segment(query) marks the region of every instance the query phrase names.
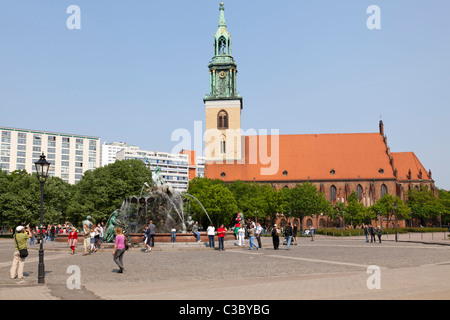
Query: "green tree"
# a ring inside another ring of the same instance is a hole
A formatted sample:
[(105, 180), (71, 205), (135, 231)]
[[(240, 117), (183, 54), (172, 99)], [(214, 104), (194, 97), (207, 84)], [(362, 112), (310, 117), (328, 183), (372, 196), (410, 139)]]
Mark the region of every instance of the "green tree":
[(89, 215), (96, 221), (106, 221), (113, 211), (120, 208), (125, 198), (134, 195), (139, 195), (145, 182), (150, 184), (152, 175), (151, 171), (141, 160), (122, 160), (96, 169), (92, 171), (87, 171), (79, 182), (75, 185), (67, 212), (68, 220), (77, 225)]
[(367, 211), (363, 204), (359, 202), (356, 192), (352, 192), (349, 196), (347, 200), (347, 206), (345, 211), (347, 214), (346, 220), (347, 222), (351, 222), (352, 226), (358, 225), (366, 220), (366, 213)]
[(432, 224), (437, 225), (437, 218), (439, 218), (442, 213), (446, 214), (446, 208), (442, 201), (439, 201), (436, 197), (433, 191), (429, 190), (427, 186), (418, 189), (414, 188), (408, 191), (408, 196), (407, 205), (410, 207), (413, 214), (413, 218), (416, 218), (420, 220), (422, 225)]
[(203, 211), (199, 204), (195, 201), (191, 201), (191, 210), (194, 220), (200, 221), (203, 226), (209, 225), (208, 215), (216, 227), (223, 223), (226, 226), (231, 225), (233, 217), (237, 214), (238, 210), (237, 202), (232, 193), (225, 185), (222, 181), (205, 178), (196, 178), (189, 183), (188, 193), (192, 195), (200, 201), (207, 212), (207, 216)]
[(384, 216), (386, 217), (388, 226), (392, 225), (395, 218), (395, 214), (393, 204), (396, 203), (397, 207), (397, 220), (402, 220), (410, 218), (411, 210), (398, 196), (394, 196), (390, 194), (386, 194), (382, 197), (374, 204), (368, 209), (370, 219), (380, 219)]

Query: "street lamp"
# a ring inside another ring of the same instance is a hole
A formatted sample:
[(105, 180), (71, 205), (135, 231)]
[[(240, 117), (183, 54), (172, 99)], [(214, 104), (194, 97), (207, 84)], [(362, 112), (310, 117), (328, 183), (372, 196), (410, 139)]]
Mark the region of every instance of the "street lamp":
[(393, 203), (393, 207), (395, 216), (395, 242), (397, 242), (397, 204), (395, 203)]
[(44, 261), (43, 238), (43, 215), (44, 193), (44, 184), (48, 177), (48, 172), (50, 164), (46, 159), (46, 158), (43, 152), (39, 160), (35, 162), (35, 166), (37, 174), (38, 181), (40, 182), (41, 195), (40, 217), (40, 246), (39, 253), (38, 276), (38, 283), (45, 283), (45, 274)]

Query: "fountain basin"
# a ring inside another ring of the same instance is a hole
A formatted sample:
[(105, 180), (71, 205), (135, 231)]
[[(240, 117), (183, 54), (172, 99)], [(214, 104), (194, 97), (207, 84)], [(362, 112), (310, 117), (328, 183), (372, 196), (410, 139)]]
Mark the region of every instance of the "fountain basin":
[[(176, 242), (196, 242), (197, 240), (196, 236), (192, 233), (176, 233)], [(155, 233), (155, 243), (160, 242), (171, 242), (171, 233)], [(134, 244), (142, 243), (144, 238), (143, 233), (131, 233), (131, 243)], [(68, 242), (68, 234), (57, 234), (55, 240), (57, 242)], [(225, 235), (225, 240), (234, 240), (235, 238), (234, 232), (228, 231)], [(209, 240), (208, 236), (206, 232), (200, 232), (200, 238), (202, 242), (208, 242)], [(78, 242), (80, 243), (84, 238), (84, 234), (78, 234)], [(215, 241), (218, 242), (218, 238), (216, 234)]]

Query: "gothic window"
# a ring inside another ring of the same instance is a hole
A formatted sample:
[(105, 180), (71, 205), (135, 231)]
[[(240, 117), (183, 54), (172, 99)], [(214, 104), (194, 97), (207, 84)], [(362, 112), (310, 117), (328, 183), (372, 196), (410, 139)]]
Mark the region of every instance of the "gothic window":
[(359, 183), (357, 187), (357, 193), (358, 199), (360, 202), (363, 196), (363, 188)]
[(330, 201), (333, 205), (335, 203), (336, 199), (337, 190), (335, 186), (333, 184), (330, 188)]
[(220, 37), (222, 38), (219, 38), (219, 42), (218, 47), (219, 51), (219, 55), (223, 55), (227, 54), (227, 43), (225, 38), (224, 37)]
[(380, 195), (382, 198), (385, 194), (389, 193), (388, 192), (387, 188), (385, 184), (384, 184), (381, 186)]
[(218, 115), (217, 119), (218, 123), (217, 125), (218, 129), (228, 129), (228, 115), (226, 111), (224, 110), (223, 110), (219, 112)]

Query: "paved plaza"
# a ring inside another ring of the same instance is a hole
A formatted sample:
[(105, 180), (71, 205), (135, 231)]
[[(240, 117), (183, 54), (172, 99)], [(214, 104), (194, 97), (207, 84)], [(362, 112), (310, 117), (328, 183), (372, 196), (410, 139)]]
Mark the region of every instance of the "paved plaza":
[[(399, 242), (395, 242), (392, 234), (381, 243), (366, 243), (363, 237), (346, 238), (317, 236), (313, 242), (308, 238), (299, 238), (299, 244), (286, 251), (286, 245), (281, 245), (279, 250), (273, 250), (271, 237), (263, 238), (263, 248), (249, 251), (247, 239), (245, 248), (237, 247), (237, 241), (226, 241), (224, 252), (208, 248), (202, 243), (156, 243), (153, 252), (144, 253), (142, 247), (135, 247), (126, 252), (124, 258), (125, 271), (122, 275), (115, 272), (118, 268), (113, 261), (111, 246), (84, 257), (82, 244), (78, 244), (78, 252), (72, 256), (66, 243), (50, 243), (45, 245), (45, 264), (46, 276), (44, 285), (37, 285), (38, 259), (38, 245), (29, 247), (30, 255), (25, 261), (24, 280), (10, 279), (9, 272), (12, 262), (13, 239), (0, 239), (0, 300), (34, 299), (55, 300), (90, 299), (121, 300), (132, 299), (165, 300), (259, 300), (362, 299), (366, 300), (391, 299), (407, 300), (414, 299), (450, 299), (450, 242), (446, 234), (434, 234), (400, 235)], [(69, 289), (75, 282), (75, 275), (79, 275), (80, 288)]]

